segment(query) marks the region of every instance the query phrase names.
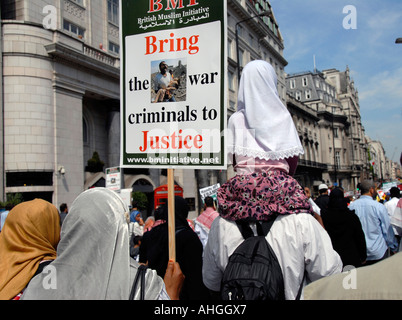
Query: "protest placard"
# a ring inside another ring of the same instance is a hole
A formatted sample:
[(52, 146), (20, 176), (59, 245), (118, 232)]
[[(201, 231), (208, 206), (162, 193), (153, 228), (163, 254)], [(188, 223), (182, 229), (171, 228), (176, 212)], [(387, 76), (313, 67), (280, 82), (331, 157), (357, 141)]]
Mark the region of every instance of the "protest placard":
[(217, 192), (220, 187), (220, 185), (219, 183), (211, 186), (206, 187), (199, 190), (201, 196), (202, 202), (208, 196), (213, 198), (215, 202), (216, 200), (217, 202)]
[(121, 171), (120, 167), (113, 167), (111, 168), (107, 168), (105, 171), (106, 178), (105, 187), (111, 190), (115, 191), (119, 191), (121, 188)]
[(226, 66), (227, 62), (226, 49), (226, 18), (227, 14), (226, 0), (120, 0), (121, 67), (121, 167), (140, 168), (168, 168), (169, 244), (169, 258), (175, 260), (174, 199), (174, 168), (211, 169), (226, 169), (225, 133), (227, 118), (226, 109)]
[(226, 76), (226, 0), (121, 0), (121, 62), (121, 121), (122, 125), (121, 150), (121, 167), (192, 168), (225, 169), (226, 165), (225, 138), (224, 133), (227, 121)]

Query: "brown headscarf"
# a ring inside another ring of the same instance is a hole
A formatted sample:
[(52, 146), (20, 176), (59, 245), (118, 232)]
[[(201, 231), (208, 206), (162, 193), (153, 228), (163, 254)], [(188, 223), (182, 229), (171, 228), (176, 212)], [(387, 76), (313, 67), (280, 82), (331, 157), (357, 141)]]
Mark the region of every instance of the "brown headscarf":
[(4, 226), (0, 235), (0, 300), (8, 300), (12, 299), (24, 289), (34, 275), (38, 268), (40, 262), (46, 260), (54, 260), (56, 257), (56, 251), (57, 245), (60, 239), (60, 219), (57, 208), (49, 202), (40, 199), (36, 199), (31, 201), (21, 203), (12, 209), (8, 215)]

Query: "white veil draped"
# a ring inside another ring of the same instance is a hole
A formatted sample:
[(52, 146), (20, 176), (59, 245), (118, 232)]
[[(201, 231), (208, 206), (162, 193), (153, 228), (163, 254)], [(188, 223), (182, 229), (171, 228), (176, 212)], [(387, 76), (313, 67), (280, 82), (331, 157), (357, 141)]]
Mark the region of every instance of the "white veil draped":
[(260, 60), (256, 60), (248, 63), (243, 70), (240, 83), (238, 98), (238, 111), (230, 117), (228, 125), (228, 136), (229, 160), (232, 155), (246, 156), (268, 160), (279, 160), (293, 157), (304, 153), (298, 134), (290, 114), (278, 96), (277, 87), (277, 77), (275, 71), (268, 62)]
[[(129, 255), (129, 238), (128, 225), (125, 213), (129, 210), (127, 206), (115, 192), (104, 188), (94, 188), (86, 191), (79, 195), (73, 203), (62, 227), (61, 234), (61, 239), (57, 249), (57, 258), (49, 266), (48, 272), (45, 271), (33, 278), (23, 294), (23, 299), (56, 300), (70, 299), (75, 300), (99, 300), (110, 299), (115, 300), (128, 299), (138, 265)], [(147, 287), (145, 296), (146, 300), (157, 299), (163, 287), (163, 281), (153, 270), (148, 270), (146, 278)], [(52, 286), (51, 281), (55, 281)]]

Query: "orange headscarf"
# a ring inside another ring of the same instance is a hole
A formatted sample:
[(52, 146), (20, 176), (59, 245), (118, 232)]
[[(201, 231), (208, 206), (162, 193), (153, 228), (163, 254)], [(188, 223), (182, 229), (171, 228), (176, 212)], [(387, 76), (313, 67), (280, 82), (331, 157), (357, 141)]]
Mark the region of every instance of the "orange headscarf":
[(57, 208), (49, 202), (40, 199), (36, 199), (31, 201), (21, 203), (12, 209), (8, 215), (0, 236), (0, 300), (8, 300), (12, 299), (24, 289), (34, 275), (38, 268), (40, 262), (44, 260), (54, 260), (56, 257), (56, 251), (57, 245), (60, 239), (60, 219)]

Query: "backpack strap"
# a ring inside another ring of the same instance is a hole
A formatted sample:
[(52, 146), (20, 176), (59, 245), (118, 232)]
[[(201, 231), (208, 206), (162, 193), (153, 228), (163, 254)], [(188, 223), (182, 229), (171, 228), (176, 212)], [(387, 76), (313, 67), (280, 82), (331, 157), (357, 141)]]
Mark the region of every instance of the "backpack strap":
[(135, 293), (137, 288), (138, 282), (141, 281), (140, 284), (140, 300), (145, 300), (145, 275), (147, 270), (147, 266), (143, 265), (140, 265), (137, 270), (136, 276), (130, 293), (129, 300), (134, 300)]
[[(262, 223), (258, 223), (257, 225), (257, 229), (258, 235), (268, 236), (267, 235), (270, 230), (278, 215), (276, 214), (274, 214), (271, 218), (271, 219), (267, 221), (263, 221)], [(261, 226), (260, 228), (258, 227)]]
[(242, 235), (245, 240), (249, 238), (254, 236), (254, 234), (249, 224), (249, 221), (245, 220), (235, 220), (236, 224), (240, 231)]
[[(267, 221), (255, 221), (258, 236), (266, 236), (269, 232), (277, 216), (278, 215), (273, 215), (271, 219)], [(244, 239), (254, 236), (254, 234), (250, 226), (250, 222), (253, 222), (249, 220), (241, 219), (243, 220), (236, 220), (236, 223)]]
[(300, 300), (303, 287), (304, 281), (306, 277), (306, 273), (304, 270), (304, 273), (302, 281), (299, 288), (298, 293), (295, 299), (296, 300)]

